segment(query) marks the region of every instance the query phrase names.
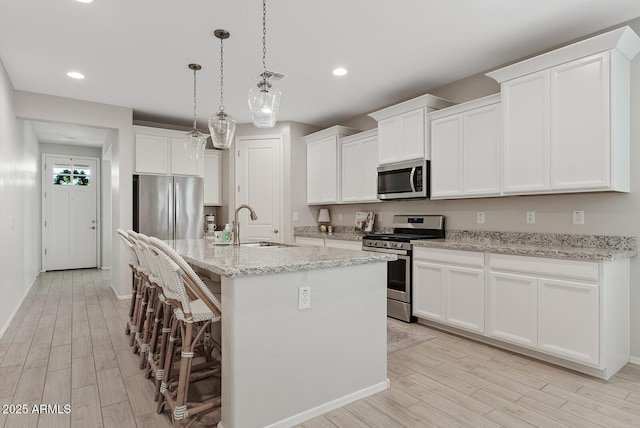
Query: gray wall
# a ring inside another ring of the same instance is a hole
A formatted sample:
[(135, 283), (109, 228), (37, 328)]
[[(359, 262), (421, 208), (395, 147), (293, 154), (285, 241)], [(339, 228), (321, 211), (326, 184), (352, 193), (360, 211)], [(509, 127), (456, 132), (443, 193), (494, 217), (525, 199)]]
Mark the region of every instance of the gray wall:
[[(636, 166), (640, 165), (640, 55), (632, 62), (631, 77), (631, 193), (600, 193), (548, 195), (437, 201), (405, 202), (388, 202), (364, 205), (341, 205), (330, 207), (332, 224), (347, 226), (353, 224), (355, 212), (372, 210), (378, 213), (377, 223), (390, 227), (393, 213), (445, 214), (447, 229), (462, 229), (477, 230), (619, 235), (640, 237), (640, 169)], [(499, 92), (499, 85), (482, 73), (427, 92), (457, 102), (462, 102)], [(640, 257), (631, 260), (631, 335), (632, 355), (640, 361)], [(585, 225), (572, 225), (571, 210), (585, 210)], [(342, 125), (368, 124), (365, 116), (346, 121)], [(536, 224), (527, 224), (525, 218), (526, 211), (536, 211)], [(485, 225), (476, 224), (476, 214), (479, 210), (485, 212)], [(640, 17), (628, 23), (635, 32), (640, 34)], [(343, 221), (337, 221), (339, 212), (343, 214)]]

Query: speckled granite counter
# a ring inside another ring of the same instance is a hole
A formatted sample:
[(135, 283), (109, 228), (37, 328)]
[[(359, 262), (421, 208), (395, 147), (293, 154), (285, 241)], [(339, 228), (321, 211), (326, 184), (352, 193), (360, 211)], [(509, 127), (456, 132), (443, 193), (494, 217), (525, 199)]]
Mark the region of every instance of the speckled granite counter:
[(603, 261), (634, 257), (638, 254), (636, 237), (593, 235), (550, 234), (507, 232), (473, 231), (461, 231), (449, 230), (446, 239), (440, 240), (433, 240), (411, 241), (415, 247), (443, 248), (516, 255), (548, 257), (576, 260)]
[[(334, 226), (334, 233), (319, 232), (318, 227), (316, 226), (299, 226), (294, 228), (294, 236), (299, 237), (303, 237), (318, 238), (351, 241), (362, 241), (363, 236), (367, 234), (362, 232), (355, 231), (353, 226)], [(388, 233), (392, 232), (392, 228), (388, 228), (384, 229), (377, 229), (372, 233)]]
[(171, 246), (191, 264), (223, 276), (233, 278), (254, 275), (259, 275), (310, 270), (343, 266), (350, 266), (391, 261), (395, 259), (395, 255), (322, 247), (297, 246), (291, 245), (283, 247), (265, 247), (261, 248), (227, 245), (215, 245), (211, 239), (190, 239), (186, 240), (167, 241)]

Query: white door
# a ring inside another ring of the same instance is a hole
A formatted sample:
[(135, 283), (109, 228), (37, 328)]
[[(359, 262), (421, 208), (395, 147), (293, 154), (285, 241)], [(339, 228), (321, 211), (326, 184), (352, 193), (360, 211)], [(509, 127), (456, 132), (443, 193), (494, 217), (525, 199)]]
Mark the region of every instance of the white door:
[(43, 271), (97, 267), (97, 235), (98, 231), (97, 216), (98, 176), (97, 161), (93, 159), (52, 156), (45, 156), (43, 173), (44, 193), (43, 213), (44, 237), (44, 262)]
[(264, 138), (239, 138), (237, 152), (236, 175), (237, 190), (236, 207), (246, 204), (252, 207), (258, 216), (257, 220), (251, 221), (248, 214), (248, 210), (242, 209), (239, 214), (240, 238), (241, 242), (258, 241), (269, 241), (280, 242), (281, 217), (282, 165), (281, 166), (282, 138), (278, 137)]

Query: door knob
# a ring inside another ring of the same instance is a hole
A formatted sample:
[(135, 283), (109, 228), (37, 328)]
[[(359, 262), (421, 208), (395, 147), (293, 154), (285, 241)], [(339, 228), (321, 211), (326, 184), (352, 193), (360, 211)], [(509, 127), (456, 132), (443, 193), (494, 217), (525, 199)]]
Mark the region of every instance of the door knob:
[(280, 232), (279, 231), (278, 229), (274, 229), (274, 233), (276, 234)]

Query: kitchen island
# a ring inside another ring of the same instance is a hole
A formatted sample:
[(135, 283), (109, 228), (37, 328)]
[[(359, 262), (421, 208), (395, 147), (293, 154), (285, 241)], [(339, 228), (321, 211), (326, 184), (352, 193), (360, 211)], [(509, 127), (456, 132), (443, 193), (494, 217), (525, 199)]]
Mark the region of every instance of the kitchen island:
[[(224, 428), (288, 427), (387, 388), (386, 359), (386, 278), (387, 261), (395, 259), (394, 255), (340, 249), (290, 245), (257, 247), (217, 245), (206, 239), (168, 241), (170, 245), (192, 265), (220, 280), (222, 311), (222, 413), (220, 426)], [(302, 287), (309, 287), (309, 308), (299, 309), (299, 294)]]

